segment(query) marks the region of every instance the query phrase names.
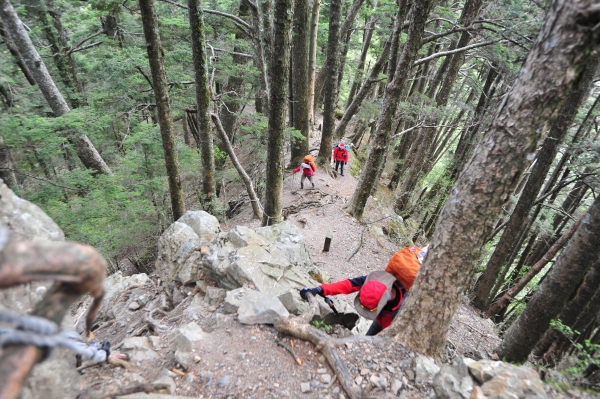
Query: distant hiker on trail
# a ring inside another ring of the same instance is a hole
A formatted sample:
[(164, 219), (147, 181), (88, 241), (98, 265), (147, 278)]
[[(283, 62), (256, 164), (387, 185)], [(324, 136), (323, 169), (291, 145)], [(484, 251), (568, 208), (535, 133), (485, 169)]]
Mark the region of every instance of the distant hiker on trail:
[(349, 153), (347, 148), (345, 145), (344, 141), (340, 141), (340, 143), (334, 147), (333, 153), (333, 157), (335, 164), (335, 171), (337, 172), (340, 166), (340, 172), (341, 176), (344, 176), (344, 165), (347, 165), (349, 157)]
[(292, 173), (296, 173), (302, 170), (301, 185), (302, 190), (304, 185), (304, 180), (308, 178), (311, 183), (313, 188), (315, 187), (313, 180), (314, 173), (317, 168), (312, 155), (305, 156), (301, 165), (296, 168)]
[(310, 292), (313, 296), (320, 295), (324, 297), (332, 295), (349, 294), (359, 291), (354, 300), (354, 305), (358, 314), (373, 321), (366, 334), (368, 336), (373, 336), (391, 325), (413, 283), (415, 277), (428, 251), (428, 246), (421, 248), (412, 246), (404, 248), (393, 255), (388, 264), (385, 271), (375, 271), (367, 275), (318, 286), (313, 288), (303, 288), (300, 292), (301, 297), (306, 300), (306, 295)]

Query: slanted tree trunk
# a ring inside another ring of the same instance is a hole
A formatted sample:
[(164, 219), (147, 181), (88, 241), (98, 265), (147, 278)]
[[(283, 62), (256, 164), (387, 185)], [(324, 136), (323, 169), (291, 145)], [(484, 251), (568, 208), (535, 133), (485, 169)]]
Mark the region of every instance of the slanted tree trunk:
[[(230, 141), (232, 142), (239, 111), (242, 107), (242, 100), (244, 97), (245, 80), (243, 71), (248, 63), (248, 58), (241, 55), (233, 54), (232, 58), (236, 68), (234, 73), (228, 76), (228, 80), (224, 90), (228, 95), (224, 102), (224, 107), (221, 107), (219, 112), (221, 121)], [(239, 17), (245, 21), (250, 15), (250, 7), (247, 1), (241, 1), (239, 7)], [(240, 31), (236, 31), (235, 36), (236, 42), (244, 39), (245, 35)], [(243, 49), (236, 45), (233, 52), (241, 52)]]
[[(18, 49), (20, 54), (48, 104), (57, 117), (61, 116), (70, 111), (70, 109), (61, 93), (56, 86), (45, 65), (42, 59), (33, 45), (14, 9), (9, 0), (0, 0), (0, 16), (6, 31)], [(85, 134), (73, 133), (69, 133), (66, 138), (75, 148), (80, 159), (86, 168), (93, 170), (97, 173), (104, 174), (111, 174), (110, 170), (94, 146)]]
[(517, 321), (507, 331), (502, 342), (496, 350), (500, 358), (519, 362), (525, 361), (537, 342), (548, 328), (551, 320), (559, 314), (583, 278), (594, 263), (600, 261), (600, 256), (597, 249), (597, 244), (600, 240), (600, 198), (597, 198), (585, 215), (573, 238), (561, 253), (552, 268), (541, 282), (540, 287), (529, 302), (526, 308)]
[(309, 119), (314, 126), (314, 104), (315, 88), (316, 66), (317, 39), (318, 31), (318, 23), (320, 11), (321, 0), (313, 0), (313, 4), (310, 25), (310, 42), (309, 51), (308, 70), (309, 74), (308, 87), (308, 99)]
[(18, 50), (16, 46), (8, 34), (8, 32), (6, 32), (2, 22), (2, 18), (0, 18), (0, 35), (4, 40), (4, 42), (15, 61), (23, 73), (30, 85), (35, 85), (36, 83), (28, 68)]
[(211, 114), (212, 120), (224, 144), (225, 149), (244, 184), (246, 188), (253, 211), (254, 218), (258, 219), (262, 219), (263, 216), (259, 199), (253, 187), (253, 184), (251, 179), (239, 161), (236, 155), (232, 145), (220, 121), (219, 117), (215, 114)]
[(303, 138), (291, 138), (291, 156), (290, 167), (296, 167), (302, 160), (303, 156), (308, 155), (309, 143), (309, 129), (310, 125), (309, 116), (308, 85), (308, 77), (309, 73), (308, 62), (309, 5), (308, 0), (294, 0), (294, 8), (292, 38), (292, 67), (293, 115), (292, 126), (302, 134)]
[(208, 211), (214, 211), (214, 206), (213, 202), (216, 196), (215, 171), (213, 144), (209, 111), (210, 111), (210, 95), (208, 78), (206, 48), (202, 5), (199, 0), (188, 0), (191, 35), (196, 87), (197, 115), (199, 135), (200, 142), (197, 143), (200, 149), (202, 158), (203, 192), (202, 202)]
[(284, 163), (283, 151), (286, 109), (288, 92), (288, 77), (290, 58), (290, 33), (293, 4), (293, 0), (276, 0), (274, 16), (274, 49), (273, 58), (269, 70), (269, 79), (271, 83), (270, 92), (270, 107), (268, 127), (268, 144), (267, 148), (265, 200), (262, 225), (264, 226), (271, 225), (282, 221), (282, 198)]
[[(475, 296), (472, 302), (474, 306), (483, 311), (488, 309), (491, 299), (497, 294), (497, 289), (492, 289), (498, 279), (503, 280), (512, 262), (509, 258), (522, 234), (527, 232), (522, 230), (527, 222), (527, 217), (538, 195), (557, 153), (559, 145), (563, 142), (568, 130), (572, 124), (581, 105), (587, 97), (600, 60), (598, 56), (600, 52), (596, 52), (576, 86), (562, 106), (558, 119), (554, 123), (537, 156), (537, 160), (500, 239), (496, 246), (483, 274), (479, 280), (475, 292)], [(503, 265), (505, 271), (499, 276)]]
[(319, 154), (316, 162), (323, 167), (328, 167), (330, 162), (332, 144), (333, 142), (333, 131), (335, 127), (335, 111), (337, 99), (338, 85), (338, 74), (340, 63), (339, 51), (340, 49), (340, 28), (342, 9), (342, 4), (341, 0), (331, 0), (330, 5), (329, 34), (328, 39), (327, 56), (323, 68), (326, 72), (324, 92), (324, 105), (322, 131)]
[[(393, 81), (386, 85), (381, 111), (378, 118), (375, 132), (371, 139), (369, 153), (358, 184), (349, 205), (349, 213), (358, 219), (362, 216), (367, 200), (373, 188), (377, 184), (376, 179), (388, 148), (393, 117), (397, 108), (400, 96), (412, 67), (414, 59), (419, 49), (427, 17), (432, 4), (432, 0), (426, 0), (413, 3), (410, 23), (404, 48), (395, 69)], [(403, 24), (399, 20), (394, 29), (402, 29)]]
[(146, 47), (152, 76), (153, 86), (165, 160), (169, 184), (173, 217), (176, 222), (185, 212), (185, 206), (180, 175), (180, 170), (170, 111), (168, 84), (163, 60), (164, 54), (159, 36), (158, 23), (153, 0), (139, 0), (140, 10), (146, 43)]
[[(600, 286), (600, 259), (594, 263), (577, 288), (573, 298), (567, 303), (560, 313), (557, 318), (565, 325), (572, 328), (577, 320), (589, 303)], [(549, 328), (535, 346), (534, 355), (541, 356), (549, 349), (553, 342), (561, 340), (562, 336), (553, 328)]]
[(461, 173), (445, 205), (432, 238), (428, 257), (421, 268), (408, 297), (392, 325), (384, 333), (395, 336), (396, 340), (412, 347), (423, 353), (439, 355), (444, 347), (450, 322), (460, 302), (460, 298), (474, 271), (483, 246), (497, 218), (516, 186), (520, 176), (528, 165), (547, 126), (551, 126), (558, 115), (558, 111), (590, 60), (591, 51), (598, 41), (597, 33), (589, 28), (597, 23), (598, 11), (594, 10), (594, 0), (581, 0), (577, 1), (555, 0), (527, 57), (519, 77), (501, 104), (494, 121), (475, 150), (469, 162)]
[[(370, 46), (373, 33), (377, 19), (377, 18), (374, 14), (370, 20), (365, 27), (366, 31), (364, 35), (362, 48), (358, 63), (351, 88), (348, 97), (347, 101), (346, 108), (352, 103), (353, 98), (360, 86), (363, 78), (366, 60)], [(377, 6), (377, 2), (376, 0), (373, 10), (376, 10)]]

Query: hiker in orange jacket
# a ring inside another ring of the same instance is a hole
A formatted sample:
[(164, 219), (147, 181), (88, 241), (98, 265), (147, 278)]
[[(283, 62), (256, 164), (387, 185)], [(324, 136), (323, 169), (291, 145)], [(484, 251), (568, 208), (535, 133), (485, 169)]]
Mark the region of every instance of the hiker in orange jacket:
[(304, 288), (299, 292), (302, 298), (307, 299), (306, 294), (310, 292), (313, 296), (319, 295), (324, 297), (332, 295), (358, 293), (354, 300), (354, 305), (357, 312), (362, 316), (373, 321), (366, 334), (368, 336), (373, 336), (391, 325), (412, 285), (417, 272), (427, 253), (428, 246), (423, 248), (413, 247), (406, 247), (396, 253), (391, 259), (385, 271), (376, 271), (367, 275), (318, 286), (313, 288)]
[(341, 176), (344, 176), (344, 165), (347, 165), (349, 158), (349, 154), (348, 150), (343, 141), (341, 141), (338, 145), (334, 147), (333, 157), (335, 164), (335, 171), (337, 172), (340, 166), (340, 172)]
[(304, 180), (307, 179), (311, 182), (313, 189), (315, 186), (313, 179), (314, 173), (316, 170), (316, 165), (312, 156), (310, 155), (305, 156), (301, 165), (296, 168), (292, 173), (296, 173), (302, 170), (301, 185), (302, 190), (304, 185)]

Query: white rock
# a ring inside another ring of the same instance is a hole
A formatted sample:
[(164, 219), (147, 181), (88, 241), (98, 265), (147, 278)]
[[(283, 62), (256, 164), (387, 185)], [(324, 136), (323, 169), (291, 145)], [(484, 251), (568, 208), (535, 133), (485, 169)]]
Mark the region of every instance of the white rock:
[(280, 317), (289, 317), (289, 312), (285, 308), (279, 299), (271, 295), (255, 291), (249, 291), (243, 298), (238, 311), (238, 320), (244, 324), (273, 324), (276, 319)]

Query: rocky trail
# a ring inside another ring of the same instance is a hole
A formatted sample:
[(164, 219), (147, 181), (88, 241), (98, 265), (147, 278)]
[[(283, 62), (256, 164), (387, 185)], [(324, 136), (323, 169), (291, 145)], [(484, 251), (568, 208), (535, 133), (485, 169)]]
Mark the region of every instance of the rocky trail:
[[(409, 243), (402, 234), (405, 227), (402, 220), (390, 213), (383, 199), (369, 199), (363, 224), (343, 211), (357, 182), (349, 164), (346, 176), (334, 178), (321, 169), (316, 172), (314, 189), (299, 190), (299, 175), (289, 175), (284, 182), (284, 208), (287, 223), (261, 229), (259, 221), (253, 220), (249, 205), (225, 225), (204, 212), (189, 212), (165, 231), (159, 240), (159, 251), (155, 273), (128, 275), (118, 272), (108, 277), (105, 283), (106, 293), (93, 329), (94, 341), (109, 341), (113, 349), (109, 361), (94, 365), (84, 363), (76, 370), (73, 354), (61, 349), (54, 350), (51, 359), (38, 366), (24, 387), (22, 398), (172, 398), (294, 398), (339, 399), (351, 397), (320, 349), (310, 342), (278, 332), (272, 325), (280, 318), (303, 314), (308, 306), (298, 295), (298, 288), (319, 284), (316, 280), (333, 281), (362, 275), (384, 268), (393, 253)], [(542, 381), (533, 369), (487, 360), (500, 341), (491, 322), (478, 317), (464, 300), (450, 328), (445, 357), (456, 361), (442, 365), (388, 339), (360, 339), (370, 324), (364, 318), (352, 332), (341, 326), (319, 326), (329, 337), (350, 378), (350, 383), (367, 398), (433, 398), (437, 397), (460, 398), (514, 398), (574, 397), (568, 393), (558, 393)], [(34, 288), (4, 294), (1, 304), (18, 303), (21, 310), (27, 310), (39, 291)], [(82, 299), (65, 322), (83, 332), (83, 318), (90, 299)], [(335, 298), (336, 308), (351, 313), (353, 296)], [(326, 235), (332, 236), (330, 251), (322, 252)], [(332, 312), (321, 300), (321, 315)], [(135, 390), (152, 392), (121, 395)], [(573, 390), (580, 397), (592, 397)], [(156, 392), (155, 385), (164, 388)]]

